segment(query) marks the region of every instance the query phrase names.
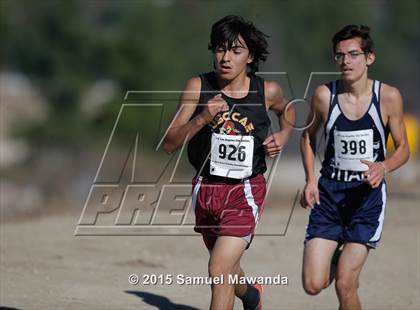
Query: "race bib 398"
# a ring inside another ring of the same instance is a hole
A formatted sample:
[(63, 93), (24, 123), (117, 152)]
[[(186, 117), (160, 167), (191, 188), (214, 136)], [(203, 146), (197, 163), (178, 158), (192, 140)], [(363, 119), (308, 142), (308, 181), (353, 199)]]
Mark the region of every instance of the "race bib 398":
[(374, 161), (373, 152), (373, 129), (365, 129), (367, 130), (347, 131), (342, 131), (334, 130), (334, 138), (335, 160), (336, 167), (342, 170), (359, 171), (365, 171), (369, 168), (360, 161), (363, 160)]

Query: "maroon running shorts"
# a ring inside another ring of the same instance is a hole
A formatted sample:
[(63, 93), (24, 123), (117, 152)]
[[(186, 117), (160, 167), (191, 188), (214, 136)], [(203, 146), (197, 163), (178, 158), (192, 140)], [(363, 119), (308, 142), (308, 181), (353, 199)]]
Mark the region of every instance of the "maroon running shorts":
[(196, 221), (194, 230), (202, 234), (205, 244), (210, 251), (213, 248), (218, 236), (233, 236), (242, 238), (248, 242), (248, 247), (252, 240), (254, 231), (261, 215), (263, 210), (263, 205), (266, 193), (266, 182), (263, 174), (259, 174), (254, 177), (237, 182), (239, 183), (225, 182), (214, 182), (198, 177), (193, 179), (192, 205), (195, 211)]

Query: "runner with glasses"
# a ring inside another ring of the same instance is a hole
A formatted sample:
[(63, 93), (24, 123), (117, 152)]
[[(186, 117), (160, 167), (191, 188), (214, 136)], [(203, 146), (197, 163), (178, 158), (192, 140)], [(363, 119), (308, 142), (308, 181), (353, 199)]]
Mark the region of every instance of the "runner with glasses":
[[(374, 249), (380, 240), (384, 219), (386, 200), (386, 184), (384, 178), (386, 173), (396, 170), (408, 160), (409, 154), (405, 127), (403, 121), (403, 105), (401, 95), (396, 88), (368, 77), (368, 69), (376, 59), (368, 26), (348, 25), (335, 34), (332, 40), (335, 61), (341, 73), (341, 79), (319, 86), (315, 91), (312, 101), (312, 114), (309, 119), (315, 118), (313, 124), (303, 133), (301, 141), (301, 150), (306, 177), (306, 183), (301, 199), (301, 206), (311, 209), (306, 234), (303, 262), (303, 287), (308, 294), (315, 295), (319, 293), (331, 283), (330, 274), (332, 257), (336, 264), (335, 287), (341, 309), (362, 309), (358, 295), (359, 276), (370, 249)], [(321, 127), (327, 142), (320, 177), (317, 182), (314, 171), (315, 162), (316, 134)], [(389, 132), (397, 149), (392, 155), (386, 157), (386, 143)], [(341, 256), (337, 248), (343, 246)]]

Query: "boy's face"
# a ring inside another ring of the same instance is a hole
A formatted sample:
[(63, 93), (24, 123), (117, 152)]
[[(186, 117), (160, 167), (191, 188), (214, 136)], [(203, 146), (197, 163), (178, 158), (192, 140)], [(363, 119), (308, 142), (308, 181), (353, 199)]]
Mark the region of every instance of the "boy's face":
[(252, 63), (252, 57), (245, 42), (241, 36), (239, 35), (238, 39), (233, 43), (231, 49), (228, 49), (227, 41), (224, 46), (218, 46), (214, 52), (215, 58), (215, 64), (216, 70), (219, 76), (224, 79), (228, 80), (232, 80), (245, 70), (246, 72), (247, 64)]
[(374, 53), (366, 53), (362, 50), (361, 45), (361, 38), (355, 38), (341, 41), (337, 44), (335, 53), (334, 58), (337, 65), (342, 75), (342, 79), (348, 81), (356, 81), (361, 78), (365, 74), (367, 74), (367, 67), (374, 63), (375, 57)]

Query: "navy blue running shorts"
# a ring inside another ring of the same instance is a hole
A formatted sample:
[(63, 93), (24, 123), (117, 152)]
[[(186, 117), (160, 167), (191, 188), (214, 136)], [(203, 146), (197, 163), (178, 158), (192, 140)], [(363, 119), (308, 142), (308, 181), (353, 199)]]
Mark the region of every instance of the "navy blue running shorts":
[(386, 200), (386, 185), (383, 181), (380, 186), (376, 188), (371, 188), (369, 184), (360, 181), (346, 182), (333, 180), (321, 177), (318, 183), (320, 198), (320, 204), (315, 204), (310, 214), (307, 228), (305, 242), (315, 237), (336, 241), (340, 243), (351, 242), (364, 244), (370, 248), (375, 248), (380, 240), (384, 219)]

